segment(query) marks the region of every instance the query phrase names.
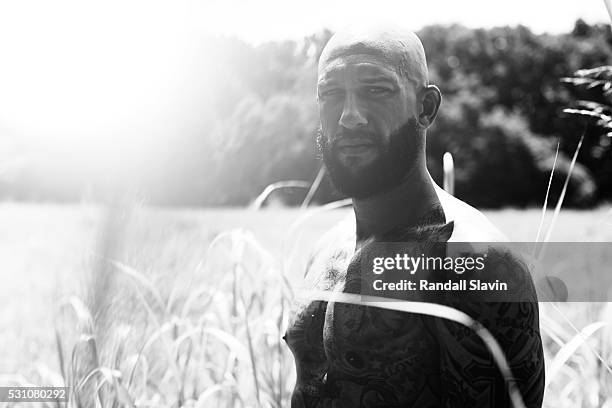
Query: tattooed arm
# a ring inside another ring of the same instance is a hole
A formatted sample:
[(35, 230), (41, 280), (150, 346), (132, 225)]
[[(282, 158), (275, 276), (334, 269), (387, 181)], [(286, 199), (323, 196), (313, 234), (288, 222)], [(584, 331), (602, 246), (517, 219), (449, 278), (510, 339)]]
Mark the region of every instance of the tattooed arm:
[[(493, 335), (503, 349), (526, 406), (530, 408), (541, 408), (544, 390), (544, 359), (539, 327), (538, 305), (534, 287), (528, 270), (513, 254), (503, 248), (488, 249), (484, 272), (490, 282), (498, 278), (508, 283), (511, 290), (517, 291), (512, 295), (520, 301), (486, 302), (479, 298), (478, 292), (471, 292), (466, 296), (456, 296), (448, 300), (447, 304), (466, 313), (484, 325)], [(505, 381), (482, 340), (471, 330), (461, 325), (441, 319), (437, 323), (441, 342), (440, 362), (443, 388), (446, 392), (444, 398), (444, 407), (512, 407)]]

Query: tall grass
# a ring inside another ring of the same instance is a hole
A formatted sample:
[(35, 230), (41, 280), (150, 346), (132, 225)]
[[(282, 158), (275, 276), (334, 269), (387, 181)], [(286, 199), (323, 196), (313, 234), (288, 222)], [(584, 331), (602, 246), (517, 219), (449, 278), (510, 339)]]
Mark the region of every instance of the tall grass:
[[(287, 274), (296, 262), (300, 232), (319, 212), (346, 205), (345, 201), (298, 213), (294, 222), (287, 227), (280, 256), (266, 249), (251, 232), (239, 229), (220, 232), (208, 245), (197, 267), (191, 272), (187, 289), (161, 287), (147, 274), (119, 260), (117, 248), (124, 230), (126, 209), (116, 206), (109, 212), (98, 252), (92, 255), (90, 287), (79, 296), (70, 296), (59, 303), (56, 315), (56, 336), (59, 372), (40, 372), (37, 382), (17, 375), (2, 379), (4, 384), (30, 384), (70, 386), (70, 407), (113, 407), (136, 406), (175, 407), (288, 407), (295, 376), (292, 358), (282, 341), (295, 293)], [(587, 304), (577, 305), (542, 303), (541, 308), (541, 325), (547, 363), (545, 407), (612, 407), (612, 373), (609, 368), (612, 355), (612, 309), (609, 304)], [(405, 303), (395, 308), (406, 312), (430, 314), (462, 323), (479, 333), (495, 357), (501, 371), (510, 378), (509, 368), (494, 339), (468, 318), (453, 310), (431, 309), (431, 305)], [(516, 408), (523, 406), (518, 391), (510, 388)], [(557, 203), (553, 217), (556, 223), (562, 203)], [(332, 294), (310, 293), (326, 301)], [(341, 301), (358, 303), (363, 300), (348, 297)], [(548, 229), (540, 236), (551, 237)], [(381, 308), (396, 304), (385, 302)], [(42, 405), (57, 406), (61, 404), (48, 403)]]
[[(60, 303), (57, 314), (57, 341), (61, 383), (71, 387), (71, 407), (161, 406), (166, 407), (287, 407), (295, 378), (293, 360), (281, 339), (288, 319), (290, 306), (295, 294), (285, 273), (289, 263), (286, 258), (294, 254), (300, 230), (321, 208), (303, 212), (287, 230), (285, 249), (280, 257), (267, 250), (250, 232), (240, 229), (221, 232), (208, 245), (200, 262), (192, 274), (191, 285), (185, 290), (158, 287), (150, 277), (122, 262), (98, 254), (92, 258), (96, 262), (95, 273), (107, 273), (106, 279), (91, 280), (92, 285), (104, 282), (104, 291), (95, 303), (86, 297), (69, 297)], [(609, 362), (612, 339), (608, 323), (612, 318), (612, 310), (595, 305), (586, 305), (590, 309), (542, 304), (542, 328), (548, 369), (545, 407), (610, 407), (610, 384), (612, 377), (594, 351)], [(481, 328), (455, 310), (430, 310), (431, 306), (407, 303), (396, 307), (409, 312), (431, 314), (461, 322), (483, 334)], [(484, 333), (485, 337), (503, 372), (508, 369), (494, 339)], [(137, 322), (128, 323), (122, 318), (100, 318), (107, 311), (139, 317)], [(133, 298), (133, 304), (117, 311), (110, 306), (126, 298)], [(521, 407), (520, 394), (512, 390), (515, 406)], [(310, 293), (325, 300), (332, 294)], [(358, 302), (362, 300), (346, 298), (344, 302)], [(109, 235), (121, 232), (108, 228)], [(396, 303), (385, 302), (382, 306), (387, 307)], [(580, 324), (579, 334), (573, 327)], [(51, 384), (43, 378), (41, 384)]]
[[(284, 242), (279, 254), (267, 248), (251, 232), (241, 229), (223, 231), (210, 241), (195, 269), (180, 276), (180, 280), (190, 284), (184, 289), (157, 282), (150, 270), (137, 269), (126, 262), (116, 245), (103, 244), (122, 242), (120, 235), (126, 235), (125, 216), (131, 213), (118, 206), (108, 215), (98, 251), (90, 257), (91, 275), (97, 275), (80, 295), (68, 297), (59, 303), (56, 316), (57, 357), (61, 364), (58, 372), (40, 372), (39, 378), (10, 377), (2, 379), (4, 384), (66, 385), (71, 387), (71, 407), (159, 406), (164, 407), (287, 407), (295, 378), (293, 360), (282, 340), (295, 293), (288, 275), (298, 262), (300, 234), (319, 213), (348, 203), (340, 202), (295, 213), (295, 220), (278, 239)], [(541, 324), (548, 370), (545, 407), (610, 407), (612, 377), (607, 367), (612, 356), (611, 310), (609, 305), (585, 304), (579, 305), (542, 303), (541, 308)], [(408, 311), (427, 313), (427, 307), (407, 304), (401, 307), (417, 307)], [(453, 311), (440, 313), (445, 318), (456, 316)]]
[[(286, 321), (290, 292), (273, 258), (246, 230), (232, 230), (220, 234), (210, 244), (198, 272), (207, 278), (182, 293), (173, 292), (166, 298), (144, 274), (116, 260), (104, 259), (98, 261), (109, 266), (110, 280), (115, 283), (123, 282), (137, 301), (136, 307), (145, 312), (146, 322), (138, 331), (115, 327), (112, 320), (102, 320), (105, 341), (94, 336), (96, 319), (91, 316), (97, 312), (86, 309), (85, 302), (73, 297), (62, 306), (65, 310), (70, 305), (77, 319), (69, 322), (65, 315), (58, 321), (57, 340), (62, 376), (73, 392), (71, 405), (78, 407), (155, 406), (172, 407), (195, 406), (260, 407), (281, 407), (288, 406), (292, 384), (292, 361), (286, 348), (280, 343)], [(223, 270), (211, 270), (206, 259), (224, 260)], [(71, 336), (59, 328), (62, 324), (77, 327), (80, 334)], [(107, 291), (108, 302), (114, 302), (113, 295)], [(254, 258), (259, 266), (249, 268)], [(106, 350), (105, 358), (100, 357), (100, 349)], [(123, 310), (128, 315), (135, 310)], [(124, 290), (122, 296), (130, 295)]]
[[(184, 289), (161, 287), (147, 274), (119, 260), (118, 244), (125, 233), (125, 208), (116, 205), (109, 213), (97, 253), (92, 255), (90, 287), (79, 296), (71, 296), (60, 302), (56, 314), (56, 339), (60, 372), (41, 372), (38, 384), (70, 386), (70, 407), (111, 407), (136, 406), (175, 407), (288, 407), (295, 376), (292, 358), (282, 340), (295, 292), (287, 276), (295, 261), (301, 229), (320, 212), (349, 204), (343, 201), (297, 213), (294, 223), (287, 228), (280, 255), (271, 252), (249, 231), (238, 229), (221, 232), (208, 245), (198, 265), (189, 275), (189, 286)], [(612, 373), (609, 366), (612, 355), (612, 308), (608, 305), (591, 304), (575, 305), (543, 303), (541, 309), (541, 325), (547, 363), (545, 407), (612, 407)], [(394, 307), (405, 312), (429, 314), (464, 324), (480, 334), (506, 377), (512, 377), (508, 365), (494, 338), (468, 317), (455, 310), (433, 307), (429, 304), (384, 302), (379, 307)], [(558, 217), (562, 202), (558, 202), (549, 229), (538, 234), (547, 240)], [(6, 384), (30, 384), (35, 382), (18, 376), (4, 379)], [(515, 407), (523, 407), (519, 390), (509, 388)], [(309, 293), (323, 300), (329, 300), (330, 293)], [(356, 303), (363, 301), (348, 296), (340, 301)]]

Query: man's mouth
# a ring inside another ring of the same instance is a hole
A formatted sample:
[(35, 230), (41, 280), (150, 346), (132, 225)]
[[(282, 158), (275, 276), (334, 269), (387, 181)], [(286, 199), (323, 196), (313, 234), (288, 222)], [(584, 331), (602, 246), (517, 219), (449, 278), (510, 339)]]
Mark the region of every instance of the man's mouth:
[(376, 148), (376, 145), (371, 141), (367, 139), (360, 139), (343, 139), (338, 142), (336, 146), (338, 152), (347, 155), (360, 155), (368, 152)]

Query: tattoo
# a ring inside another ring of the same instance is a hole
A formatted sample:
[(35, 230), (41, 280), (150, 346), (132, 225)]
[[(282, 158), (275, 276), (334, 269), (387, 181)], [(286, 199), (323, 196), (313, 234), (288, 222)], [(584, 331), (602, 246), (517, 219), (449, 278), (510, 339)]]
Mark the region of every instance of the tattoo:
[[(534, 287), (527, 268), (509, 252), (498, 249), (490, 249), (487, 253), (486, 269), (482, 272), (492, 275), (503, 275), (505, 280), (514, 282), (511, 286), (522, 292), (522, 297), (529, 293), (528, 302), (480, 302), (476, 299), (464, 296), (446, 299), (447, 305), (462, 311), (481, 323), (492, 333), (504, 352), (524, 401), (527, 407), (541, 407), (544, 389), (544, 361), (539, 325), (538, 305)], [(456, 323), (441, 319), (436, 322), (442, 344), (440, 365), (443, 385), (446, 390), (444, 406), (449, 407), (480, 406), (512, 407), (505, 382), (491, 356), (479, 337), (472, 331)]]
[[(313, 301), (300, 304), (286, 335), (286, 340), (295, 357), (297, 372), (297, 382), (292, 398), (292, 407), (454, 407), (511, 407), (506, 385), (487, 348), (472, 330), (444, 319), (351, 304)], [(502, 249), (489, 249), (484, 273), (503, 275), (506, 282), (511, 278), (520, 284), (518, 289), (532, 295), (531, 301), (519, 303), (481, 302), (478, 298), (446, 296), (438, 301), (467, 313), (490, 330), (500, 344), (508, 360), (527, 407), (541, 407), (544, 381), (543, 353), (539, 330), (537, 301), (529, 272), (512, 254)], [(359, 293), (361, 286), (360, 275), (361, 255), (372, 242), (407, 242), (411, 252), (427, 254), (440, 247), (432, 244), (448, 241), (453, 229), (453, 222), (445, 224), (444, 214), (440, 208), (429, 212), (415, 228), (398, 228), (368, 241), (354, 254), (345, 248), (327, 256), (329, 261), (325, 269), (312, 277), (312, 287), (319, 289)]]
[(303, 306), (297, 314), (295, 319), (284, 337), (294, 356), (297, 372), (296, 386), (292, 398), (292, 407), (317, 407), (324, 396), (323, 387), (325, 377), (328, 370), (327, 358), (324, 352), (322, 333), (327, 302), (314, 301), (307, 305)]

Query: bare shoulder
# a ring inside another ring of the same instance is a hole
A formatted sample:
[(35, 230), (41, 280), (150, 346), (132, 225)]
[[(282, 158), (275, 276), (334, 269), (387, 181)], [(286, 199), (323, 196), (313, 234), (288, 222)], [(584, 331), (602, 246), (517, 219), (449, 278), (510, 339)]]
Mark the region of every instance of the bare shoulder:
[(466, 203), (449, 194), (436, 185), (436, 192), (443, 209), (447, 222), (454, 221), (454, 230), (450, 240), (456, 242), (507, 242), (508, 238), (480, 211)]
[[(539, 311), (536, 293), (527, 265), (508, 240), (481, 212), (442, 191), (438, 193), (448, 221), (454, 221), (455, 227), (447, 250), (453, 249), (460, 253), (485, 254), (484, 268), (469, 277), (482, 281), (493, 282), (497, 280), (507, 283), (510, 293), (504, 294), (515, 301), (501, 300), (493, 301), (478, 291), (453, 293), (446, 299), (447, 305), (466, 313), (489, 330), (500, 346), (508, 362), (526, 407), (537, 408), (542, 406), (545, 376), (543, 351), (539, 325)], [(445, 399), (446, 406), (479, 406), (512, 407), (504, 380), (487, 349), (475, 333), (453, 322), (441, 320), (436, 323), (441, 342), (446, 346), (441, 349), (440, 369), (442, 373), (441, 380), (446, 390)], [(489, 386), (480, 387), (476, 385), (486, 377)]]
[(486, 259), (484, 272), (487, 280), (494, 282), (496, 278), (504, 282), (508, 282), (516, 292), (516, 298), (536, 303), (537, 298), (532, 276), (526, 261), (521, 253), (497, 227), (481, 212), (464, 202), (450, 195), (436, 185), (436, 190), (446, 216), (447, 221), (454, 221), (454, 229), (447, 249), (450, 256), (459, 256), (466, 253), (483, 255)]
[(324, 290), (332, 289), (329, 287), (339, 276), (334, 276), (343, 273), (346, 269), (354, 253), (355, 247), (355, 233), (356, 229), (354, 216), (349, 214), (323, 234), (317, 241), (310, 252), (304, 276), (308, 284)]

